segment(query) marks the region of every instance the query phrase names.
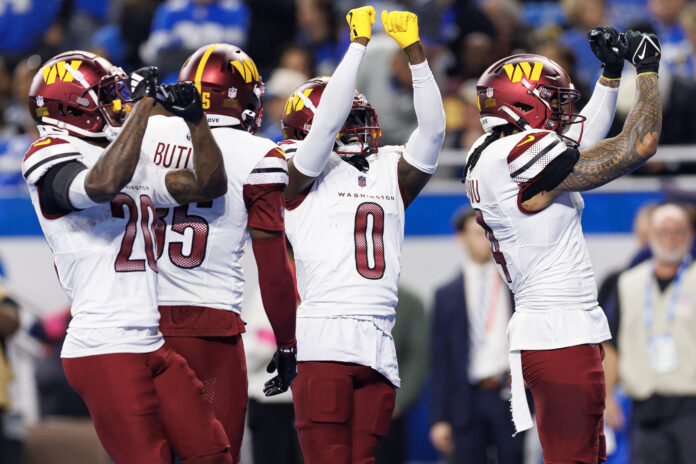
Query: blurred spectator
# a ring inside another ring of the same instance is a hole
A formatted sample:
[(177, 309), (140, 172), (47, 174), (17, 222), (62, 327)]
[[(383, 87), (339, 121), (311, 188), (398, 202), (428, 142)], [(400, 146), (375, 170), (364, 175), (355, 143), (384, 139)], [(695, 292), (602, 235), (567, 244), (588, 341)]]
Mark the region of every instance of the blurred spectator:
[(157, 8), (162, 0), (120, 0), (115, 6), (115, 15), (119, 29), (119, 36), (122, 42), (125, 56), (123, 64), (124, 69), (130, 71), (136, 69), (142, 65), (139, 51), (140, 45), (146, 41), (150, 33), (154, 15)]
[(696, 3), (690, 3), (681, 10), (679, 18), (680, 23), (686, 35), (686, 40), (681, 50), (683, 51), (681, 70), (679, 73), (692, 80), (696, 80)]
[(90, 48), (92, 36), (103, 25), (111, 18), (114, 8), (114, 0), (72, 0), (70, 15), (67, 19), (67, 27), (65, 43), (67, 49), (77, 49), (84, 50)]
[(6, 355), (6, 347), (5, 340), (19, 328), (19, 307), (16, 301), (9, 297), (4, 290), (0, 287), (0, 462), (13, 462), (13, 457), (5, 453), (12, 447), (7, 443), (3, 427), (5, 413), (9, 410), (11, 399), (9, 395), (9, 384), (13, 377), (12, 369), (8, 362)]
[(286, 101), (293, 91), (303, 83), (311, 76), (293, 69), (283, 68), (278, 68), (272, 74), (266, 85), (263, 104), (264, 106), (263, 119), (261, 127), (261, 135), (276, 142), (281, 141), (285, 139), (282, 132), (280, 120), (284, 110)]
[(406, 55), (400, 49), (398, 45), (385, 34), (374, 35), (368, 46), (359, 71), (357, 87), (366, 97), (377, 113), (382, 135), (380, 139), (380, 145), (402, 144), (404, 140), (408, 139), (417, 126), (416, 116), (413, 110), (413, 101), (412, 78)]
[[(696, 426), (696, 365), (692, 362), (696, 351), (696, 267), (689, 252), (693, 242), (693, 227), (687, 209), (673, 204), (666, 204), (656, 208), (652, 214), (649, 243), (654, 258), (622, 273), (618, 282), (618, 307), (610, 321), (614, 337), (609, 343), (605, 343), (606, 355), (605, 363), (607, 392), (613, 392), (617, 382), (621, 382), (623, 389), (633, 401), (630, 427), (632, 450), (632, 462), (638, 464), (684, 464), (696, 462), (696, 444), (691, 434)], [(625, 424), (621, 411), (611, 394), (606, 399), (606, 422), (614, 428), (621, 429)]]
[(571, 50), (575, 56), (577, 76), (585, 87), (594, 83), (600, 76), (602, 68), (598, 66), (597, 59), (590, 48), (586, 33), (593, 27), (607, 24), (606, 0), (562, 0), (561, 5), (567, 17), (570, 28), (561, 34), (560, 42)]
[[(577, 63), (575, 54), (570, 48), (556, 41), (549, 40), (541, 43), (533, 49), (534, 53), (544, 56), (552, 60), (561, 66), (568, 74), (574, 86), (580, 93), (580, 100), (573, 104), (582, 109), (588, 101), (592, 93), (592, 88), (578, 76)], [(600, 65), (595, 58), (591, 65), (596, 70), (601, 71)], [(620, 132), (621, 125), (617, 128)]]
[(61, 11), (62, 0), (24, 0), (22, 1), (4, 1), (0, 3), (0, 55), (7, 58), (18, 59), (24, 54), (35, 50), (47, 36), (54, 34), (53, 28)]
[(512, 437), (514, 430), (509, 411), (509, 360), (506, 330), (512, 311), (511, 295), (500, 277), (490, 253), (490, 244), (483, 229), (477, 224), (474, 210), (469, 210), (456, 217), (456, 238), (467, 252), (460, 274), (436, 291), (431, 336), (431, 360), (433, 383), (430, 438), (434, 446), (443, 453), (455, 455), (457, 463), (488, 463), (488, 456), (495, 455), (499, 464), (522, 463), (522, 436)]
[(445, 142), (446, 147), (451, 148), (468, 150), (478, 138), (482, 136), (484, 132), (480, 122), (480, 115), (477, 106), (476, 80), (473, 79), (461, 84), (457, 92), (444, 98), (443, 102), (446, 115), (446, 124), (447, 138)]
[(261, 75), (266, 77), (270, 75), (284, 51), (280, 44), (292, 43), (297, 34), (296, 13), (295, 0), (247, 0), (251, 16), (251, 23), (248, 34), (248, 44), (245, 50), (253, 58)]
[(526, 35), (523, 30), (525, 26), (520, 22), (521, 14), (521, 9), (518, 0), (481, 0), (479, 3), (481, 9), (487, 16), (493, 24), (495, 32), (492, 36), (495, 40), (494, 55), (491, 60), (491, 63), (497, 59), (513, 54), (517, 49), (526, 48), (527, 44), (524, 39)]
[(423, 303), (416, 295), (403, 287), (399, 287), (398, 294), (398, 303), (395, 309), (398, 316), (392, 332), (395, 345), (401, 381), (401, 385), (397, 392), (394, 410), (388, 434), (381, 441), (377, 450), (376, 459), (376, 464), (402, 464), (406, 463), (408, 438), (405, 415), (418, 403), (424, 379), (428, 370), (428, 333), (424, 328), (428, 326)]
[(143, 61), (158, 66), (167, 81), (175, 81), (179, 69), (188, 56), (203, 45), (220, 42), (231, 43), (243, 49), (246, 45), (250, 19), (248, 8), (242, 0), (168, 0), (157, 8), (153, 21), (150, 37), (140, 48)]
[(492, 64), (492, 58), (494, 56), (494, 42), (490, 35), (481, 32), (471, 32), (460, 39), (458, 47), (457, 66), (456, 77), (459, 83), (472, 79), (478, 79), (483, 72)]
[(687, 60), (690, 49), (690, 45), (687, 34), (680, 22), (680, 13), (686, 4), (686, 0), (648, 0), (648, 8), (653, 17), (651, 23), (660, 39), (663, 57), (661, 61), (661, 68), (667, 68), (673, 73), (683, 76), (694, 76), (693, 63)]
[[(246, 332), (244, 336), (248, 377), (248, 392), (249, 396), (247, 424), (251, 432), (252, 451), (254, 464), (304, 464), (294, 424), (294, 411), (291, 390), (275, 396), (267, 397), (263, 394), (264, 383), (272, 377), (265, 369), (277, 349), (274, 333), (263, 308), (259, 287), (255, 286), (252, 291), (245, 294), (243, 315), (246, 323)], [(290, 244), (288, 243), (288, 256), (294, 273), (294, 261)]]
[(109, 24), (95, 31), (90, 40), (90, 45), (86, 49), (96, 54), (105, 58), (118, 66), (123, 66), (126, 58), (126, 44), (122, 36), (119, 28), (117, 24)]
[[(339, 34), (344, 31), (338, 27), (332, 0), (296, 0), (296, 10), (298, 31), (297, 42), (307, 50), (312, 56), (319, 75), (331, 75), (343, 52), (348, 45), (348, 34)], [(343, 36), (343, 40), (339, 41), (338, 36)]]

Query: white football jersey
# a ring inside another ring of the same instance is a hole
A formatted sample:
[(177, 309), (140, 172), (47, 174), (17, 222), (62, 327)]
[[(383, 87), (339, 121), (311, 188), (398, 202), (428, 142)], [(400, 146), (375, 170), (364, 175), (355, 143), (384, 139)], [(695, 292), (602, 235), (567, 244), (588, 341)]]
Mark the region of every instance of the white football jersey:
[[(397, 169), (397, 164), (403, 153), (403, 146), (386, 146), (367, 158), (370, 167), (368, 172), (362, 173), (333, 151), (324, 170), (317, 178), (307, 196), (287, 203), (286, 222), (287, 235), (293, 246), (301, 304), (298, 310), (298, 316), (364, 315), (393, 316), (397, 298), (397, 288), (400, 272), (400, 256), (404, 233), (404, 206), (400, 191)], [(289, 141), (280, 144), (290, 157), (301, 142)]]
[(167, 207), (177, 204), (166, 189), (164, 174), (141, 160), (136, 168), (133, 178), (112, 201), (62, 215), (52, 216), (42, 213), (39, 198), (42, 177), (52, 166), (71, 160), (77, 160), (89, 167), (94, 165), (104, 149), (75, 137), (64, 135), (50, 135), (33, 142), (23, 161), (22, 172), (28, 184), (32, 201), (42, 229), (54, 256), (56, 270), (61, 284), (71, 303), (72, 318), (70, 328), (157, 328), (159, 320), (156, 283), (157, 275), (154, 228), (157, 221), (155, 207)]
[[(288, 183), (287, 164), (283, 152), (270, 140), (232, 128), (213, 128), (212, 132), (223, 154), (229, 189), (225, 195), (212, 201), (185, 205), (158, 212), (162, 221), (158, 230), (159, 305), (183, 305), (216, 308), (241, 314), (244, 281), (242, 262), (248, 233), (247, 226), (271, 230), (283, 230), (283, 211), (267, 211), (263, 218), (258, 215), (259, 208), (252, 208), (252, 204), (268, 190), (283, 190)], [(187, 124), (179, 117), (153, 116), (149, 120), (142, 147), (142, 156), (161, 169), (193, 168), (192, 145)]]
[[(582, 232), (581, 219), (584, 201), (578, 192), (563, 193), (549, 206), (540, 212), (532, 213), (523, 210), (520, 197), (523, 188), (536, 180), (550, 162), (563, 153), (567, 147), (556, 133), (542, 130), (529, 130), (494, 141), (484, 150), (475, 166), (467, 175), (466, 191), (480, 225), (486, 230), (498, 270), (515, 296), (515, 312), (510, 322), (508, 332), (511, 350), (530, 349), (551, 349), (586, 343), (596, 343), (610, 338), (607, 320), (597, 302), (597, 293), (592, 266)], [(484, 136), (472, 146), (472, 151), (485, 140)]]

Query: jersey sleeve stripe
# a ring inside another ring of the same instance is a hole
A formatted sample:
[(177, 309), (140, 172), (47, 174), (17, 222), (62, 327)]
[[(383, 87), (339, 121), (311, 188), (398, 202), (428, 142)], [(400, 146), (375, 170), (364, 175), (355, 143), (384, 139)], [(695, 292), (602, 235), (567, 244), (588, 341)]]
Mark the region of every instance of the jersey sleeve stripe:
[(256, 174), (252, 173), (246, 180), (244, 185), (250, 185), (273, 184), (282, 184), (287, 185), (289, 181), (288, 173), (283, 172), (274, 172), (272, 173), (262, 173)]
[(265, 173), (269, 173), (278, 172), (287, 174), (287, 170), (283, 168), (278, 167), (276, 168), (256, 168), (251, 171), (251, 174)]
[(45, 165), (47, 170), (50, 166), (46, 166), (47, 164), (54, 165), (59, 163), (55, 162), (59, 160), (62, 162), (78, 158), (81, 156), (79, 153), (75, 152), (68, 153), (58, 154), (41, 159), (41, 160), (25, 170), (23, 176), (29, 181), (34, 182), (38, 180), (38, 179), (32, 181), (31, 176), (35, 171)]
[[(534, 165), (537, 161), (548, 153), (554, 148), (563, 143), (559, 140), (556, 140), (555, 142), (548, 145), (535, 156), (524, 165), (510, 174), (513, 179), (517, 177), (526, 171)], [(512, 168), (512, 164), (510, 167)]]
[(284, 151), (286, 154), (291, 153), (293, 153), (297, 151), (297, 148), (286, 148), (288, 149), (284, 149)]
[(507, 163), (512, 163), (529, 149), (540, 142), (544, 137), (551, 132), (537, 132), (526, 135), (512, 150), (509, 154), (507, 158)]

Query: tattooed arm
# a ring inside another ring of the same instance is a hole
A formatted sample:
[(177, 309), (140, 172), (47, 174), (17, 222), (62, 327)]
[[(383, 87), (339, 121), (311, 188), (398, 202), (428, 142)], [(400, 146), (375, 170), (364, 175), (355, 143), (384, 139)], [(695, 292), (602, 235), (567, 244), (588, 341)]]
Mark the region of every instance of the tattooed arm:
[(662, 122), (662, 113), (657, 74), (642, 74), (637, 77), (636, 100), (628, 116), (621, 133), (615, 137), (601, 141), (592, 146), (580, 151), (580, 157), (572, 172), (556, 187), (555, 191), (582, 191), (596, 188), (638, 168), (656, 153)]
[(141, 144), (151, 110), (155, 102), (154, 98), (146, 97), (136, 103), (117, 137), (104, 151), (95, 165), (87, 172), (84, 183), (84, 190), (91, 200), (98, 203), (110, 202), (114, 197), (131, 179), (139, 160)]
[(179, 204), (211, 200), (225, 194), (227, 190), (227, 177), (221, 151), (213, 135), (205, 117), (201, 117), (196, 123), (186, 121), (191, 135), (193, 147), (193, 170), (183, 169), (168, 172), (165, 178), (165, 183), (168, 191)]

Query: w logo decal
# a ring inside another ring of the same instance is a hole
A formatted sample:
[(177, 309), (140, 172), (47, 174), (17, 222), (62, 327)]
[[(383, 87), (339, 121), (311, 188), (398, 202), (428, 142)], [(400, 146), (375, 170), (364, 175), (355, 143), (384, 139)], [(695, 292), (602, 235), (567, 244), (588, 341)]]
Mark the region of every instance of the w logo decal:
[(246, 83), (250, 83), (253, 81), (259, 81), (259, 73), (257, 68), (253, 60), (249, 59), (245, 59), (242, 61), (231, 61), (231, 63), (237, 70), (244, 79)]
[[(306, 101), (309, 101), (308, 97), (314, 89), (309, 88), (303, 91), (301, 96), (298, 92), (293, 93), (287, 100), (285, 106), (285, 115), (290, 114), (291, 111), (300, 111), (305, 107)], [(311, 109), (314, 110), (314, 108)]]
[(521, 82), (523, 75), (531, 82), (539, 81), (543, 67), (543, 62), (535, 62), (531, 63), (527, 62), (521, 62), (516, 65), (510, 64), (503, 65), (503, 68), (512, 82)]
[[(50, 66), (46, 66), (42, 69), (44, 82), (47, 84), (54, 84), (57, 78), (64, 82), (72, 82), (74, 78), (73, 74), (66, 69), (66, 62), (62, 61)], [(69, 65), (76, 72), (83, 62), (79, 60), (72, 60)]]

